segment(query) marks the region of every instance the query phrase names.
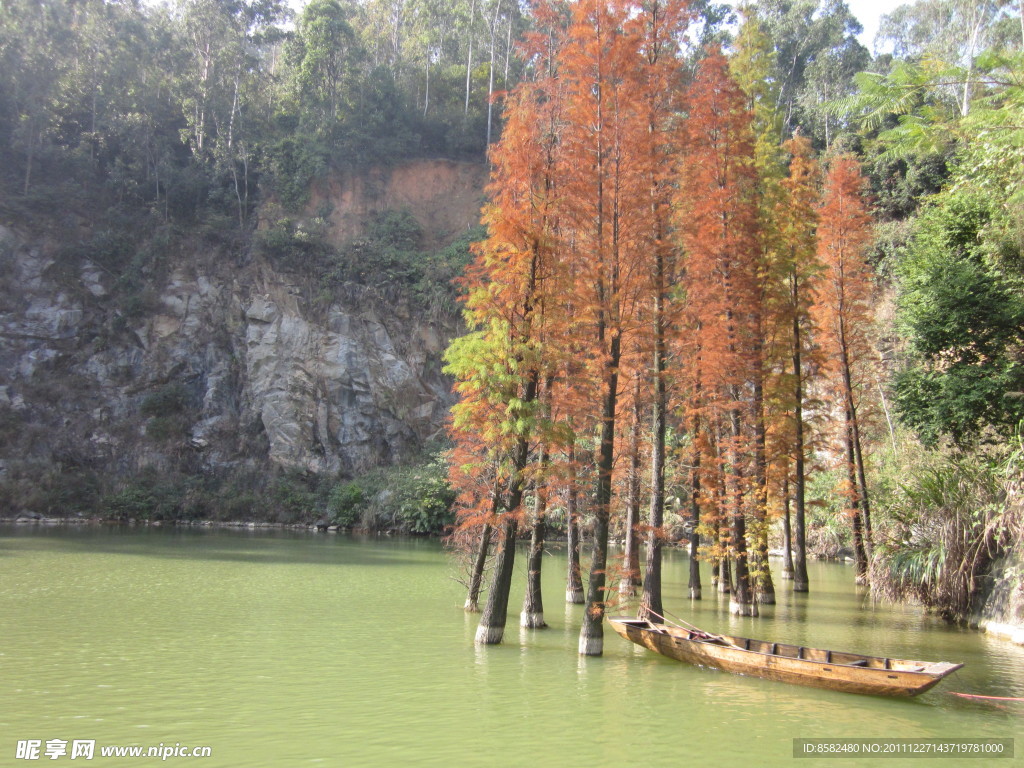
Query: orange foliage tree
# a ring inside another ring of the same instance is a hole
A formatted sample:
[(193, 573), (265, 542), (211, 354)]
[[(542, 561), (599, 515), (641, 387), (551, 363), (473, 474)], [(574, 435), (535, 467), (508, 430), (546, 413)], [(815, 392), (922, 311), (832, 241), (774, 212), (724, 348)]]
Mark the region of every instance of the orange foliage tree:
[[(809, 588), (806, 560), (806, 489), (808, 436), (806, 419), (809, 367), (820, 368), (821, 361), (814, 345), (810, 312), (815, 295), (815, 286), (823, 271), (818, 260), (816, 235), (820, 197), (820, 172), (808, 138), (796, 135), (782, 146), (790, 156), (788, 176), (781, 182), (780, 197), (775, 208), (775, 233), (772, 269), (776, 276), (772, 315), (773, 321), (771, 352), (775, 365), (770, 387), (777, 417), (770, 424), (775, 484), (784, 506), (784, 545), (787, 564), (782, 574), (794, 580), (794, 591), (806, 592)], [(791, 538), (789, 508), (791, 499), (795, 508), (795, 529)]]
[(586, 656), (602, 654), (616, 429), (619, 403), (619, 369), (639, 312), (637, 249), (646, 218), (637, 203), (640, 180), (636, 172), (638, 131), (641, 125), (635, 97), (623, 75), (635, 65), (629, 39), (624, 30), (630, 4), (597, 0), (581, 0), (572, 7), (571, 23), (559, 56), (559, 71), (564, 85), (564, 123), (561, 135), (561, 195), (563, 223), (573, 242), (562, 254), (573, 262), (575, 315), (566, 329), (577, 336), (579, 348), (584, 351), (582, 376), (590, 380), (599, 405), (592, 561), (578, 651)]
[[(638, 538), (647, 535), (641, 614), (662, 618), (661, 574), (668, 422), (674, 410), (690, 454), (688, 500), (695, 527), (691, 537), (691, 595), (699, 598), (698, 533), (706, 536), (702, 552), (721, 568), (734, 614), (758, 614), (750, 562), (766, 600), (774, 593), (766, 566), (769, 487), (788, 504), (791, 479), (797, 504), (797, 589), (806, 589), (803, 540), (804, 404), (807, 389), (804, 366), (815, 336), (836, 368), (828, 370), (845, 412), (852, 507), (869, 527), (857, 422), (859, 373), (865, 361), (865, 275), (862, 254), (867, 219), (858, 175), (844, 158), (833, 163), (825, 205), (817, 210), (817, 172), (808, 141), (796, 138), (785, 146), (792, 158), (787, 179), (777, 157), (772, 121), (762, 114), (760, 150), (754, 138), (752, 109), (760, 103), (739, 87), (720, 51), (709, 52), (684, 93), (685, 66), (679, 49), (690, 15), (684, 0), (580, 0), (570, 5), (538, 4), (537, 25), (522, 49), (534, 75), (508, 96), (502, 138), (491, 151), (492, 175), (484, 221), (489, 231), (465, 277), (467, 334), (452, 344), (447, 360), (461, 402), (453, 409), (451, 479), (458, 492), (460, 526), (479, 538), (476, 561), (481, 570), (494, 529), (499, 544), (477, 642), (500, 642), (504, 629), (516, 536), (527, 519), (532, 529), (528, 580), (521, 621), (526, 626), (544, 626), (539, 576), (547, 506), (565, 507), (570, 547), (567, 600), (582, 601), (577, 506), (586, 499), (593, 522), (591, 565), (578, 647), (581, 654), (600, 655), (609, 584), (609, 533), (615, 509), (626, 507), (625, 591), (634, 591), (639, 575)], [(641, 455), (649, 450), (649, 518), (641, 525)], [(757, 50), (751, 49), (747, 80), (755, 81)], [(593, 475), (594, 492), (581, 493), (581, 477)], [(533, 517), (521, 509), (532, 487)], [(821, 305), (811, 323), (811, 299)], [(815, 225), (823, 221), (815, 251)]]
[(871, 218), (866, 199), (867, 183), (854, 156), (842, 155), (832, 159), (827, 175), (818, 230), (818, 257), (825, 271), (817, 287), (814, 313), (821, 344), (828, 364), (823, 371), (828, 389), (842, 414), (841, 438), (844, 458), (843, 487), (853, 531), (856, 564), (859, 582), (866, 579), (871, 543), (870, 513), (861, 445), (860, 401), (864, 382), (873, 364), (873, 353), (870, 341), (872, 325), (872, 274), (865, 260), (865, 250), (871, 239)]
[(554, 269), (556, 220), (553, 203), (554, 141), (549, 127), (557, 121), (558, 106), (556, 81), (549, 78), (522, 84), (508, 100), (506, 130), (492, 153), (491, 202), (485, 210), (484, 219), (489, 236), (476, 248), (474, 261), (467, 271), (466, 322), (471, 332), (453, 342), (446, 353), (447, 371), (454, 376), (460, 401), (453, 409), (451, 434), (456, 445), (449, 477), (462, 506), (458, 515), (463, 525), (492, 526), (500, 523), (501, 535), (486, 604), (477, 633), (477, 643), (499, 643), (503, 635), (523, 496), (531, 454), (531, 443), (544, 428), (539, 388), (557, 356), (547, 347), (545, 337), (545, 307), (552, 284), (546, 281)]
[(635, 247), (640, 260), (642, 284), (637, 347), (649, 362), (649, 367), (638, 361), (638, 368), (648, 370), (650, 419), (649, 441), (650, 453), (649, 487), (650, 493), (643, 585), (639, 616), (663, 616), (661, 573), (665, 492), (667, 424), (671, 375), (669, 368), (669, 342), (677, 323), (679, 310), (673, 289), (678, 276), (678, 250), (671, 231), (672, 203), (676, 178), (675, 160), (679, 153), (684, 69), (679, 43), (691, 19), (688, 3), (677, 0), (650, 0), (638, 4), (626, 27), (637, 62), (629, 72), (629, 87), (637, 101), (637, 172), (640, 178), (636, 214), (644, 224)]
[(756, 416), (751, 406), (750, 390), (757, 375), (754, 351), (759, 311), (756, 175), (751, 117), (745, 96), (730, 75), (725, 57), (715, 50), (701, 64), (689, 93), (681, 176), (678, 187), (678, 225), (685, 255), (686, 333), (680, 354), (685, 363), (689, 390), (687, 400), (694, 432), (690, 437), (706, 450), (700, 461), (704, 527), (720, 535), (720, 547), (710, 554), (733, 559), (736, 575), (729, 608), (736, 613), (756, 616), (747, 563), (745, 500), (751, 482), (752, 434)]

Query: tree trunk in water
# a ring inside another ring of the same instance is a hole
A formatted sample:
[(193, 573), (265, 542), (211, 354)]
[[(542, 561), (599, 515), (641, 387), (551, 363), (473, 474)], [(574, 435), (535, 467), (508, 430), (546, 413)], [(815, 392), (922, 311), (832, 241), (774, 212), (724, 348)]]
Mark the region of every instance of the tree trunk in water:
[[(546, 481), (541, 477), (535, 489), (535, 499), (532, 530), (527, 569), (527, 582), (522, 611), (520, 617), (520, 625), (525, 628), (543, 628), (547, 626), (544, 617), (541, 583), (541, 575), (545, 528), (545, 519), (547, 503), (547, 490)], [(548, 456), (546, 449), (542, 447), (540, 453), (541, 474), (547, 466)]]
[[(701, 425), (699, 415), (693, 415), (691, 430), (691, 482), (690, 505), (689, 558), (689, 579), (688, 586), (690, 599), (702, 599), (702, 588), (698, 556), (700, 537), (698, 530), (701, 520), (700, 500), (701, 494), (701, 466), (700, 433)], [(712, 569), (712, 585), (714, 588), (714, 569)]]
[(584, 594), (581, 575), (580, 554), (580, 535), (578, 517), (578, 493), (575, 472), (575, 443), (570, 446), (569, 460), (570, 464), (566, 503), (567, 511), (567, 557), (568, 561), (566, 589), (566, 602), (574, 604), (584, 604)]
[[(711, 588), (717, 591), (721, 591), (720, 587), (721, 581), (721, 562), (722, 558), (719, 553), (710, 557), (711, 575)], [(723, 549), (720, 525), (716, 519), (710, 526), (712, 531), (711, 538), (711, 548), (713, 552), (721, 553)]]
[(605, 597), (610, 509), (614, 463), (614, 441), (619, 368), (621, 351), (621, 338), (614, 334), (610, 341), (604, 384), (601, 433), (597, 469), (598, 473), (592, 559), (587, 598), (587, 605), (579, 638), (578, 649), (579, 655), (598, 656), (603, 653), (603, 620), (605, 612)]
[(873, 539), (868, 491), (866, 483), (866, 474), (864, 464), (859, 431), (859, 423), (855, 407), (852, 401), (852, 394), (851, 392), (852, 433), (861, 507), (864, 518), (864, 539), (866, 555), (869, 563), (873, 556)]
[(781, 575), (782, 579), (792, 580), (794, 576), (792, 550), (791, 511), (791, 502), (789, 490), (788, 469), (783, 481), (784, 516), (783, 517), (783, 562)]
[(857, 498), (858, 515), (863, 514), (863, 533), (867, 535), (862, 537), (861, 546), (864, 551), (865, 567), (863, 575), (858, 574), (858, 583), (866, 583), (867, 577), (866, 563), (872, 554), (871, 529), (866, 480), (860, 443), (858, 422), (852, 384), (852, 375), (845, 337), (845, 329), (841, 326), (839, 335), (846, 403), (848, 458), (851, 463), (851, 472), (855, 474), (854, 483), (851, 487)]
[(859, 494), (856, 476), (855, 457), (851, 416), (849, 409), (846, 411), (846, 460), (847, 480), (850, 490), (850, 507), (852, 515), (851, 519), (856, 569), (856, 584), (865, 584), (867, 580), (867, 559), (864, 546)]
[[(496, 644), (501, 643), (507, 619), (509, 594), (515, 555), (516, 537), (518, 533), (518, 513), (522, 503), (523, 489), (523, 473), (529, 457), (529, 436), (519, 435), (512, 460), (513, 472), (508, 494), (507, 510), (502, 518), (502, 537), (495, 560), (488, 597), (476, 635), (476, 644)], [(531, 403), (537, 398), (538, 378), (535, 372), (527, 382), (522, 399), (523, 403)]]
[(518, 525), (516, 515), (506, 512), (502, 525), (502, 533), (492, 572), (492, 578), (487, 600), (475, 638), (476, 644), (501, 644), (507, 619), (508, 602), (514, 563)]
[(482, 528), (481, 535), (471, 575), (467, 598), (464, 607), (465, 612), (479, 612), (478, 600), (486, 562), (489, 552), (492, 527), (485, 523)]
[(644, 617), (651, 613), (664, 614), (662, 594), (662, 552), (661, 529), (664, 522), (667, 389), (665, 374), (667, 357), (665, 320), (666, 284), (666, 267), (664, 253), (656, 244), (655, 273), (654, 341), (654, 395), (652, 409), (651, 442), (651, 494), (649, 512), (645, 572), (639, 616)]
[(702, 599), (701, 578), (698, 558), (699, 544), (699, 538), (698, 527), (700, 523), (700, 509), (699, 505), (700, 485), (700, 454), (696, 444), (696, 433), (694, 433), (694, 442), (690, 505), (691, 509), (691, 529), (689, 535), (689, 595), (691, 599)]
[(640, 488), (640, 397), (641, 387), (640, 376), (636, 373), (633, 396), (632, 421), (630, 434), (629, 457), (630, 462), (627, 483), (625, 538), (623, 562), (623, 570), (619, 584), (619, 595), (630, 597), (635, 596), (642, 583), (640, 579), (639, 546), (637, 531), (639, 520)]
[[(655, 401), (653, 411), (652, 439), (651, 480), (652, 485), (649, 515), (649, 529), (647, 534), (645, 571), (639, 617), (647, 617), (653, 613), (663, 617), (664, 613), (662, 590), (662, 548), (661, 531), (664, 521), (664, 474), (666, 427), (666, 396), (664, 378), (659, 372), (655, 384)], [(663, 358), (656, 357), (656, 366), (665, 364)], [(699, 594), (699, 574), (697, 590)]]
[[(728, 451), (730, 470), (726, 477), (727, 489), (730, 500), (732, 523), (731, 530), (733, 549), (735, 553), (735, 581), (730, 600), (730, 613), (734, 615), (757, 616), (758, 612), (751, 587), (746, 544), (746, 523), (742, 500), (742, 477), (739, 464), (738, 445), (740, 438), (740, 418), (738, 410), (733, 408), (730, 415), (731, 431), (731, 438)], [(738, 392), (733, 392), (734, 402), (738, 402)]]
[(718, 579), (717, 586), (719, 593), (726, 594), (732, 592), (732, 579), (729, 557), (722, 557), (718, 564)]
[[(794, 413), (795, 434), (794, 439), (794, 479), (795, 525), (793, 548), (793, 556), (794, 592), (809, 592), (809, 582), (806, 564), (806, 540), (804, 442), (802, 413), (803, 399), (802, 374), (802, 342), (799, 315), (794, 312), (793, 327)], [(791, 282), (795, 307), (797, 302), (795, 277)]]
[(755, 602), (759, 605), (775, 605), (776, 601), (774, 583), (770, 571), (767, 550), (767, 542), (762, 540), (762, 535), (759, 531), (755, 540), (753, 550), (750, 554), (752, 585)]
[(756, 602), (762, 604), (775, 605), (775, 589), (768, 561), (768, 538), (766, 438), (762, 374), (762, 354), (760, 341), (757, 346), (757, 376), (754, 387), (755, 432), (754, 490), (753, 495), (756, 530), (754, 531), (752, 561), (754, 565), (754, 581)]
[(543, 628), (547, 627), (544, 616), (541, 586), (541, 572), (545, 530), (545, 522), (543, 512), (535, 518), (533, 525), (528, 560), (527, 585), (522, 612), (520, 618), (520, 625), (525, 628)]

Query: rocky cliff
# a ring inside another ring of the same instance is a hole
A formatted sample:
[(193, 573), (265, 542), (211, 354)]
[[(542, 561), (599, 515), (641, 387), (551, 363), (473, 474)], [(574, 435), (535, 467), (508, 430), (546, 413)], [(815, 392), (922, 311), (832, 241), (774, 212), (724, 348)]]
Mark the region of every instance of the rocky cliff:
[[(283, 266), (251, 246), (218, 247), (202, 236), (177, 237), (152, 257), (146, 284), (126, 289), (125, 274), (138, 256), (129, 252), (114, 269), (95, 242), (106, 242), (86, 213), (46, 222), (9, 216), (0, 229), (0, 475), (7, 489), (4, 512), (60, 513), (51, 494), (41, 501), (22, 491), (35, 480), (88, 471), (106, 476), (130, 476), (143, 470), (182, 471), (208, 475), (240, 470), (259, 473), (281, 469), (352, 476), (372, 466), (399, 461), (441, 430), (451, 401), (450, 384), (441, 372), (440, 354), (460, 325), (455, 311), (429, 311), (398, 284), (335, 280), (326, 289), (313, 270)], [(328, 248), (342, 248), (361, 232), (368, 215), (403, 208), (420, 223), (424, 250), (447, 245), (478, 220), (487, 170), (478, 164), (418, 160), (398, 168), (334, 175), (316, 187), (306, 214), (330, 220), (321, 234)]]

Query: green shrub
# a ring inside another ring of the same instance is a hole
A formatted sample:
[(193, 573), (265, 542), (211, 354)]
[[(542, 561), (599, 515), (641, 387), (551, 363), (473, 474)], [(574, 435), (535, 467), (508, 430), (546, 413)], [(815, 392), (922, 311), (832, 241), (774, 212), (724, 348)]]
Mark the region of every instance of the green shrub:
[(367, 235), (369, 239), (377, 241), (383, 247), (407, 252), (416, 250), (420, 245), (422, 237), (422, 227), (409, 210), (387, 210), (376, 214), (371, 218), (367, 228)]
[(329, 163), (329, 150), (313, 136), (303, 134), (294, 138), (290, 137), (282, 139), (270, 148), (268, 160), (272, 178), (272, 187), (286, 210), (297, 211), (308, 202), (312, 180), (325, 171)]
[(287, 475), (278, 478), (273, 484), (270, 490), (271, 516), (276, 522), (287, 523), (294, 523), (302, 521), (310, 521), (318, 515), (319, 502), (315, 490), (305, 478), (295, 475)]
[(341, 527), (350, 528), (358, 522), (366, 504), (366, 497), (362, 486), (354, 481), (338, 484), (332, 489), (329, 496), (328, 506), (331, 522)]
[(844, 512), (848, 503), (841, 492), (841, 473), (836, 470), (814, 472), (808, 479), (806, 517), (806, 536), (808, 553), (816, 557), (833, 559), (852, 549), (852, 522)]
[(31, 508), (48, 515), (59, 516), (88, 516), (95, 514), (100, 497), (100, 479), (93, 471), (84, 468), (74, 467), (62, 469), (53, 468), (46, 472), (33, 483)]
[(442, 451), (426, 452), (409, 464), (375, 469), (365, 473), (356, 480), (339, 483), (331, 490), (327, 504), (332, 522), (345, 527), (359, 526), (371, 530), (389, 530), (418, 534), (439, 534), (453, 522), (451, 507), (455, 496), (447, 482), (447, 468), (442, 457)]
[(331, 263), (327, 248), (323, 241), (322, 234), (314, 229), (299, 227), (293, 220), (285, 218), (280, 220), (272, 227), (257, 234), (255, 240), (258, 248), (268, 259), (286, 269), (322, 273), (329, 271)]
[(437, 534), (442, 532), (453, 520), (450, 510), (456, 496), (447, 481), (447, 471), (443, 461), (438, 458), (425, 465), (407, 471), (396, 489), (396, 493), (399, 515), (404, 529), (417, 534)]
[(991, 562), (1009, 547), (1019, 547), (1024, 540), (1024, 517), (1019, 503), (1007, 503), (1008, 497), (1017, 492), (1024, 454), (1019, 445), (1016, 451), (991, 454), (919, 450), (905, 458), (903, 481), (880, 500), (879, 534), (871, 575), (872, 588), (886, 598), (897, 600), (913, 599), (950, 620), (965, 621)]
[(119, 491), (107, 496), (102, 500), (101, 505), (107, 516), (119, 520), (139, 519), (146, 520), (162, 520), (177, 519), (181, 517), (181, 505), (184, 495), (180, 489), (172, 485), (153, 482), (142, 476)]

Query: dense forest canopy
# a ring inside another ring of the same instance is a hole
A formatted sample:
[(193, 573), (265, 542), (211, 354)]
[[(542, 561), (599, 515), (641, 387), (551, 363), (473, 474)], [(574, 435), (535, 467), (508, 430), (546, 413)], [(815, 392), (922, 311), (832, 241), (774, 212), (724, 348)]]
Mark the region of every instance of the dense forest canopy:
[[(1018, 534), (1003, 476), (1024, 410), (1024, 17), (1011, 0), (916, 0), (882, 17), (874, 57), (858, 39), (862, 27), (843, 0), (764, 0), (732, 6), (708, 1), (312, 0), (296, 10), (277, 0), (0, 0), (0, 208), (6, 221), (28, 222), (62, 209), (88, 210), (103, 225), (83, 248), (94, 261), (129, 275), (140, 238), (197, 233), (225, 251), (274, 253), (285, 268), (329, 273), (331, 291), (363, 273), (416, 274), (417, 291), (431, 278), (413, 256), (401, 214), (387, 218), (374, 247), (348, 255), (344, 270), (313, 233), (297, 231), (291, 217), (307, 204), (312, 183), (333, 168), (357, 169), (424, 156), (489, 161), (492, 171), (485, 234), (462, 281), (468, 334), (451, 345), (447, 365), (462, 399), (453, 416), (450, 481), (461, 523), (456, 539), (476, 542), (484, 564), (495, 530), (510, 542), (525, 528), (541, 552), (545, 524), (595, 539), (583, 652), (599, 650), (599, 619), (615, 569), (606, 563), (608, 536), (623, 532), (626, 591), (642, 583), (645, 610), (660, 612), (659, 547), (677, 540), (714, 565), (715, 578), (743, 614), (773, 599), (768, 547), (785, 551), (783, 575), (807, 590), (807, 554), (853, 553), (859, 577), (894, 595), (913, 594), (953, 616), (964, 617), (978, 575)], [(358, 487), (342, 484), (332, 505), (345, 518)], [(500, 548), (495, 573), (510, 578), (512, 554)], [(503, 587), (498, 582), (485, 622), (497, 621)], [(580, 595), (578, 556), (573, 555), (568, 594)], [(639, 539), (646, 539), (646, 573), (639, 579)], [(493, 622), (481, 637), (501, 639)]]
[(494, 120), (488, 96), (515, 83), (523, 67), (513, 50), (526, 22), (518, 3), (507, 1), (455, 3), (312, 0), (295, 16), (286, 3), (274, 1), (190, 0), (160, 4), (129, 2), (5, 2), (0, 11), (2, 138), (8, 175), (19, 177), (22, 195), (31, 194), (34, 180), (69, 174), (105, 187), (122, 202), (136, 200), (163, 209), (164, 217), (194, 215), (199, 208), (223, 208), (244, 222), (251, 213), (260, 179), (290, 203), (300, 202), (311, 178), (331, 164), (360, 165), (412, 156), (481, 157)]

